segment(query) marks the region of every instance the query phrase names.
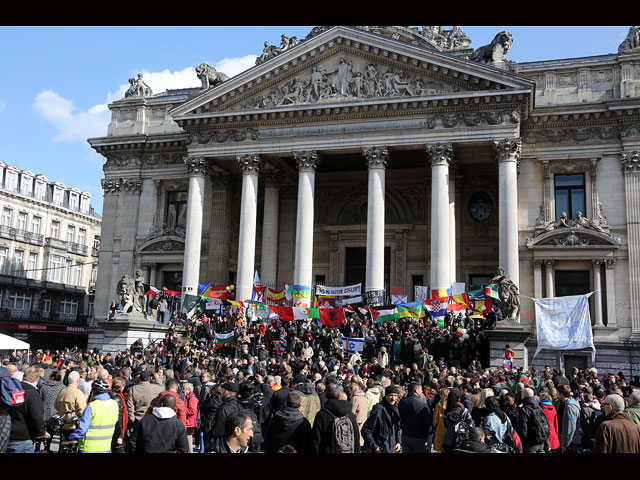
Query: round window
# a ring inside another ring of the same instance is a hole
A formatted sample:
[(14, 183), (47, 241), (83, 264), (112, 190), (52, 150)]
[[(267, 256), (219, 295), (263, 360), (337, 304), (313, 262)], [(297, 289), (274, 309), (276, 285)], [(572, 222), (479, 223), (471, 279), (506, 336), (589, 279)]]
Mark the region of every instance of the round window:
[(470, 213), (472, 217), (476, 220), (481, 222), (487, 220), (492, 213), (493, 209), (493, 203), (489, 195), (483, 192), (476, 192), (472, 197), (470, 203)]

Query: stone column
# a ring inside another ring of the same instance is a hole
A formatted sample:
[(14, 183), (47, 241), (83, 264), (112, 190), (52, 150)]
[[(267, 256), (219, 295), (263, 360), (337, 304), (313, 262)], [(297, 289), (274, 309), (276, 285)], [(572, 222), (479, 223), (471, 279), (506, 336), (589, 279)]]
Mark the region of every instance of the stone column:
[(299, 172), (296, 230), (294, 269), (294, 285), (299, 285), (311, 287), (312, 283), (313, 253), (314, 204), (315, 178), (315, 171), (319, 161), (318, 155), (316, 151), (293, 152)]
[(498, 142), (494, 142), (499, 166), (499, 264), (515, 285), (519, 287), (519, 263), (518, 240), (518, 197), (517, 188), (518, 166), (522, 145), (521, 138), (510, 138)]
[(542, 290), (542, 269), (543, 261), (539, 259), (533, 259), (534, 283), (534, 298), (542, 298), (543, 295)]
[(613, 258), (608, 258), (605, 263), (605, 273), (607, 309), (607, 328), (613, 329), (617, 328), (616, 309), (616, 297), (615, 268), (616, 260)]
[(366, 262), (365, 291), (384, 291), (384, 257), (385, 217), (385, 169), (390, 156), (386, 147), (363, 148), (363, 154), (366, 159), (368, 170), (368, 194), (367, 217), (367, 239)]
[(625, 183), (625, 188), (627, 231), (627, 237), (629, 264), (630, 315), (631, 319), (631, 340), (640, 340), (640, 217), (640, 183), (640, 151), (632, 151), (621, 154)]
[(602, 306), (602, 295), (601, 266), (604, 260), (600, 259), (592, 259), (593, 268), (594, 290), (594, 309), (595, 327), (603, 327)]
[(241, 207), (238, 249), (236, 295), (236, 300), (243, 301), (252, 298), (255, 258), (256, 230), (258, 187), (258, 176), (262, 161), (259, 155), (254, 154), (240, 155), (236, 158), (242, 171), (242, 182)]
[(431, 289), (447, 289), (451, 287), (450, 266), (450, 244), (449, 229), (450, 225), (449, 212), (449, 166), (451, 162), (453, 150), (451, 144), (436, 144), (427, 146), (427, 152), (431, 160), (432, 179), (431, 184), (431, 274), (430, 281)]
[(208, 169), (208, 165), (204, 157), (187, 157), (183, 160), (187, 166), (190, 177), (189, 184), (184, 259), (182, 290), (182, 294), (197, 295), (200, 269), (202, 227), (203, 219), (203, 206), (205, 178)]
[(450, 253), (450, 280), (452, 283), (456, 281), (457, 275), (457, 260), (456, 223), (455, 207), (456, 191), (456, 176), (457, 166), (455, 160), (453, 158), (450, 166), (449, 185), (449, 234), (450, 248), (449, 246)]
[(277, 273), (278, 247), (279, 205), (279, 173), (272, 170), (267, 173), (263, 169), (263, 175), (265, 179), (264, 210), (262, 232), (261, 265), (260, 278), (263, 283), (276, 287)]
[(212, 196), (212, 202), (210, 207), (211, 221), (209, 248), (207, 270), (207, 281), (211, 281), (216, 285), (227, 285), (229, 279), (231, 215), (229, 215), (229, 206), (232, 195), (234, 179), (230, 173), (222, 172), (213, 172), (211, 176)]
[(555, 261), (553, 260), (545, 260), (546, 289), (546, 298), (550, 298), (554, 297), (554, 272), (553, 268)]

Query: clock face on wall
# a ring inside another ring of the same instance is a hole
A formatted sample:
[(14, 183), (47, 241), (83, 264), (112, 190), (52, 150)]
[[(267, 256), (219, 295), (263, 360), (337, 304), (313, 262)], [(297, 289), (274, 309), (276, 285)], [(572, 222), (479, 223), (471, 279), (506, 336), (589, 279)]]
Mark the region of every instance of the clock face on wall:
[(490, 197), (486, 193), (482, 192), (478, 192), (473, 195), (471, 199), (469, 208), (471, 216), (476, 220), (481, 222), (487, 220), (493, 212), (493, 203)]

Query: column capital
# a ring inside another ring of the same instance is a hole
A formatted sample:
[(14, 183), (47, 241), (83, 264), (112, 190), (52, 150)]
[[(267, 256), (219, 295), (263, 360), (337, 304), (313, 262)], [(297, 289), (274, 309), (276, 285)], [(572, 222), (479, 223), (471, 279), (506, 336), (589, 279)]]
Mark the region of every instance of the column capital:
[(608, 269), (612, 269), (615, 267), (616, 263), (616, 259), (614, 258), (608, 258), (606, 259), (605, 260), (606, 268)]
[(188, 156), (184, 158), (184, 162), (188, 169), (189, 174), (192, 176), (203, 176), (207, 174), (209, 169), (209, 166), (204, 156)]
[(591, 260), (593, 265), (596, 266), (603, 265), (601, 264), (605, 263), (605, 259), (597, 258), (595, 258)]
[(374, 168), (385, 169), (388, 161), (390, 159), (390, 155), (386, 146), (374, 146), (372, 147), (364, 147), (362, 151), (367, 163), (367, 168)]
[(426, 151), (430, 158), (432, 166), (441, 165), (445, 165), (449, 166), (452, 162), (453, 148), (451, 143), (442, 143), (438, 144), (428, 144), (426, 147)]
[(314, 150), (308, 151), (300, 151), (292, 152), (297, 165), (298, 170), (302, 172), (303, 171), (314, 172), (319, 164), (320, 160), (318, 153)]
[(545, 259), (544, 262), (545, 265), (549, 266), (553, 266), (555, 263), (555, 259)]
[(620, 156), (624, 174), (631, 173), (640, 173), (640, 151), (631, 151), (629, 152), (621, 152)]
[(241, 170), (243, 175), (259, 175), (260, 169), (262, 165), (262, 160), (259, 154), (246, 154), (244, 155), (237, 155), (236, 159), (239, 164)]
[(498, 162), (519, 162), (522, 148), (522, 142), (521, 138), (507, 138), (502, 140), (493, 142)]
[(533, 259), (532, 262), (534, 266), (534, 268), (541, 268), (543, 264), (544, 266), (545, 261), (542, 259)]

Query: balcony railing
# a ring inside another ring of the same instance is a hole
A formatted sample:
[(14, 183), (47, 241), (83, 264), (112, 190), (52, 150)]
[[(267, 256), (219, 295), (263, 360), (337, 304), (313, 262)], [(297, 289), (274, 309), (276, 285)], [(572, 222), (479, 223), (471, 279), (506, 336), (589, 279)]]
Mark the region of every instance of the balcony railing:
[(71, 242), (67, 242), (67, 250), (68, 252), (82, 255), (86, 255), (88, 251), (88, 246)]
[(39, 323), (49, 323), (70, 325), (83, 326), (88, 325), (89, 316), (84, 314), (40, 311), (32, 310), (26, 310), (6, 308), (0, 309), (0, 320)]
[(0, 237), (32, 244), (37, 245), (43, 245), (44, 241), (44, 236), (40, 234), (33, 233), (25, 230), (17, 229), (4, 225), (0, 225)]

